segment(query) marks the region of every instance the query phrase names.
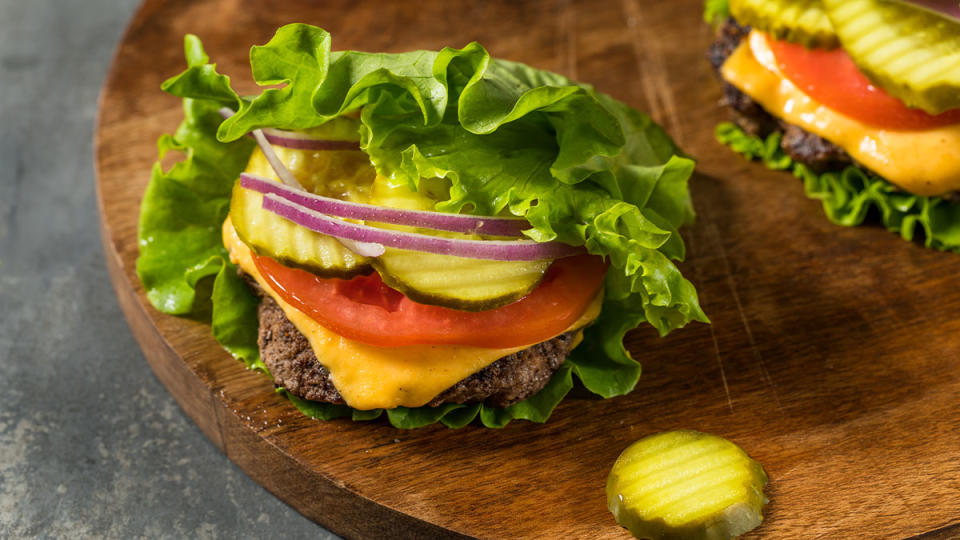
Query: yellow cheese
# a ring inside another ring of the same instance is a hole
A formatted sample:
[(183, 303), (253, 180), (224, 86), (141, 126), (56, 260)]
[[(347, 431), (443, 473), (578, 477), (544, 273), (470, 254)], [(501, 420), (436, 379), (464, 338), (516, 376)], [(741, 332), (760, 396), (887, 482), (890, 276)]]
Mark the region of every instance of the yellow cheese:
[(824, 138), (842, 148), (855, 160), (906, 191), (923, 196), (936, 196), (960, 189), (960, 124), (921, 131), (898, 131), (867, 126), (827, 107), (804, 93), (778, 71), (775, 58), (763, 34), (754, 30), (721, 67), (723, 78), (763, 106), (767, 111), (783, 120)]
[[(263, 281), (254, 263), (249, 248), (240, 240), (228, 218), (223, 225), (223, 241), (230, 254), (230, 259), (256, 280), (260, 285), (280, 306), (289, 320), (309, 341), (319, 361), (329, 370), (331, 380), (349, 406), (357, 409), (394, 408), (400, 406), (415, 407), (424, 405), (446, 389), (497, 360), (530, 346), (502, 349), (444, 345), (382, 348), (347, 339), (325, 328), (303, 313), (287, 303)], [(598, 295), (580, 319), (571, 326), (570, 330), (583, 327), (598, 316), (603, 295)]]

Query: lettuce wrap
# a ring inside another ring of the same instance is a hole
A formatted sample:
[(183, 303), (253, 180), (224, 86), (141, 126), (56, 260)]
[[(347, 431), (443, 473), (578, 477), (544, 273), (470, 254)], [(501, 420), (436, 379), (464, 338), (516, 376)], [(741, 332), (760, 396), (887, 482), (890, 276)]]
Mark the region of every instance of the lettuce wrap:
[[(606, 398), (631, 392), (642, 370), (623, 345), (624, 333), (646, 322), (663, 335), (692, 321), (707, 322), (692, 284), (683, 277), (673, 262), (683, 260), (686, 250), (677, 229), (695, 219), (687, 184), (695, 163), (680, 152), (668, 135), (645, 115), (587, 86), (522, 64), (494, 59), (476, 42), (462, 48), (394, 54), (331, 50), (330, 34), (312, 25), (293, 24), (282, 27), (266, 45), (252, 47), (250, 57), (253, 79), (265, 88), (258, 96), (242, 97), (233, 90), (229, 77), (217, 72), (196, 36), (185, 37), (187, 70), (163, 83), (164, 91), (183, 99), (184, 120), (173, 135), (164, 135), (158, 143), (160, 161), (172, 149), (186, 156), (167, 171), (156, 163), (141, 206), (137, 270), (151, 303), (161, 312), (210, 320), (216, 340), (249, 367), (267, 371), (257, 354), (257, 299), (247, 290), (221, 243), (220, 227), (229, 209), (231, 188), (255, 146), (246, 134), (257, 127), (305, 130), (347, 113), (359, 113), (361, 147), (381, 175), (404, 181), (416, 191), (421, 178), (442, 177), (450, 181), (449, 198), (437, 204), (437, 211), (511, 215), (526, 218), (533, 227), (525, 232), (532, 240), (562, 242), (581, 247), (610, 261), (601, 315), (543, 391), (502, 410), (477, 404), (392, 409), (385, 412), (392, 426), (410, 428), (441, 422), (450, 427), (464, 426), (478, 417), (484, 426), (501, 427), (514, 418), (543, 423), (578, 378), (587, 390)], [(288, 394), (299, 409), (311, 417), (368, 420), (385, 413), (307, 401)], [(226, 105), (237, 112), (225, 121), (217, 111)]]

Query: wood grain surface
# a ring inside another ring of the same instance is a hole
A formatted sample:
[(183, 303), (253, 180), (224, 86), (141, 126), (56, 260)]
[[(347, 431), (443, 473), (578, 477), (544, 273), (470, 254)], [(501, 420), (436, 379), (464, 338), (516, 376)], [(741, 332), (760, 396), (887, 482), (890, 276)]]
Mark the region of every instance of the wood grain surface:
[[(831, 225), (792, 177), (744, 161), (714, 141), (712, 128), (727, 115), (717, 104), (721, 94), (703, 54), (712, 33), (701, 21), (699, 0), (674, 0), (412, 2), (334, 1), (146, 0), (119, 47), (102, 95), (96, 150), (105, 253), (120, 303), (146, 357), (160, 379), (209, 438), (256, 481), (312, 519), (346, 537), (627, 538), (605, 508), (604, 481), (613, 459), (633, 440), (661, 430), (689, 427), (733, 439), (764, 465), (771, 479), (766, 520), (752, 538), (959, 538), (960, 534), (960, 296), (956, 281), (960, 256), (925, 250), (875, 226), (847, 229)], [(159, 134), (173, 130), (180, 120), (179, 101), (158, 91), (162, 80), (183, 69), (182, 36), (189, 31), (202, 37), (210, 55), (243, 91), (254, 91), (247, 62), (248, 46), (266, 42), (278, 26), (298, 20), (331, 30), (335, 48), (394, 51), (481, 42), (495, 55), (572, 76), (652, 114), (700, 164), (691, 185), (699, 221), (684, 231), (690, 254), (680, 268), (694, 282), (713, 325), (692, 325), (661, 340), (649, 326), (630, 333), (627, 346), (644, 365), (645, 373), (633, 394), (612, 400), (568, 397), (545, 426), (515, 421), (503, 430), (430, 428), (401, 432), (383, 422), (313, 421), (299, 415), (260, 374), (247, 371), (218, 347), (205, 324), (160, 314), (147, 303), (135, 273), (137, 216)]]

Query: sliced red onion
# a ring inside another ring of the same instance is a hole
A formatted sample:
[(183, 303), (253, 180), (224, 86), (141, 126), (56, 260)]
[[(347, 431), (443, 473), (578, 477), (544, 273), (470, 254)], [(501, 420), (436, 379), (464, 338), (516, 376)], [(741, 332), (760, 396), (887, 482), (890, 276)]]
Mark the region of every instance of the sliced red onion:
[(374, 258), (381, 256), (385, 253), (385, 246), (379, 243), (367, 242), (361, 242), (344, 238), (335, 238), (338, 242), (350, 251), (360, 256)]
[[(356, 141), (328, 140), (314, 138), (302, 133), (271, 128), (264, 128), (260, 130), (268, 142), (274, 145), (299, 150), (316, 150), (320, 151), (331, 150), (360, 150), (360, 143)], [(218, 109), (219, 114), (225, 119), (232, 116), (236, 113), (227, 107)], [(256, 138), (253, 132), (247, 135)]]
[(281, 160), (270, 143), (269, 143), (261, 130), (255, 128), (251, 133), (269, 163), (283, 183), (295, 189), (302, 190), (302, 187), (290, 171)]
[(328, 216), (285, 199), (276, 194), (270, 193), (263, 196), (263, 208), (306, 228), (330, 236), (363, 242), (376, 243), (395, 248), (468, 258), (503, 261), (527, 261), (559, 258), (582, 253), (583, 249), (557, 242), (540, 243), (528, 240), (505, 241), (456, 239), (390, 230), (352, 223)]
[(960, 23), (960, 4), (955, 0), (892, 0), (904, 4), (906, 4), (926, 9), (953, 19)]
[[(296, 179), (279, 158), (264, 134), (261, 129), (256, 129), (247, 134), (254, 138), (269, 163), (283, 183), (293, 188), (302, 189), (302, 187)], [(227, 107), (218, 108), (218, 113), (225, 118), (229, 118), (236, 113)]]
[(313, 210), (338, 217), (385, 223), (398, 224), (447, 231), (496, 236), (521, 236), (523, 230), (529, 227), (525, 220), (518, 218), (507, 218), (409, 210), (357, 203), (312, 194), (304, 190), (295, 189), (259, 176), (243, 173), (240, 177), (242, 187), (265, 194), (271, 193)]
[[(260, 130), (253, 130), (251, 133), (257, 141), (266, 158), (276, 173), (283, 181), (287, 189), (294, 192), (307, 193), (276, 154), (271, 145)], [(378, 257), (385, 252), (385, 247), (380, 244), (355, 240), (347, 238), (337, 238), (341, 245), (357, 255), (365, 257)], [(278, 186), (284, 185), (264, 179), (271, 184)]]
[[(269, 163), (284, 184), (279, 184), (263, 177), (241, 173), (241, 185), (264, 194), (263, 207), (297, 223), (283, 212), (300, 212), (309, 222), (320, 225), (319, 229), (306, 224), (300, 224), (338, 239), (347, 249), (361, 256), (378, 257), (384, 253), (385, 245), (428, 252), (456, 255), (473, 258), (500, 260), (534, 260), (556, 258), (583, 251), (561, 243), (540, 243), (529, 241), (502, 242), (461, 240), (392, 231), (350, 223), (323, 214), (329, 214), (350, 218), (451, 231), (498, 236), (520, 236), (527, 225), (526, 221), (518, 218), (504, 218), (406, 210), (356, 203), (318, 196), (305, 191), (275, 152), (267, 135), (262, 129), (250, 131)], [(279, 138), (291, 147), (306, 139), (290, 132), (280, 132)], [(218, 110), (227, 119), (235, 113), (227, 107)], [(315, 144), (308, 149), (339, 149), (335, 146), (322, 148)], [(338, 143), (343, 141), (312, 141), (312, 143)], [(345, 227), (347, 233), (333, 234)], [(388, 238), (386, 242), (377, 241), (379, 237)], [(483, 256), (473, 256), (469, 254), (476, 251)]]
[[(268, 138), (262, 130), (256, 129), (247, 135), (254, 138), (277, 175), (283, 181), (287, 188), (306, 193), (293, 175), (275, 153)], [(357, 241), (344, 238), (336, 239), (345, 247), (352, 252), (363, 257), (378, 257), (385, 252), (385, 247), (381, 244)], [(225, 118), (230, 118), (235, 112), (226, 107), (218, 109), (219, 114)], [(282, 185), (272, 182), (268, 183), (278, 186)]]
[(360, 151), (360, 141), (329, 140), (319, 139), (313, 138), (301, 133), (279, 130), (271, 128), (263, 128), (263, 132), (267, 140), (272, 144), (288, 148), (302, 150), (330, 151), (343, 150), (351, 150)]

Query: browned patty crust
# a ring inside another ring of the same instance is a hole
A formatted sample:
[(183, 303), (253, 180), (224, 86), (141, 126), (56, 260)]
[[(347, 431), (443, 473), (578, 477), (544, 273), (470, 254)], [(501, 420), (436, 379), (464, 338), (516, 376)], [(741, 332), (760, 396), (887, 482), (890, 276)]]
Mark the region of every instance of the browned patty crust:
[[(435, 407), (444, 403), (472, 403), (481, 402), (492, 407), (505, 407), (520, 401), (540, 391), (565, 359), (572, 348), (574, 332), (568, 332), (547, 341), (502, 358), (444, 391), (428, 404)], [(275, 384), (304, 399), (339, 404), (344, 404), (343, 398), (330, 380), (329, 371), (320, 364), (306, 337), (288, 320), (279, 305), (271, 297), (263, 296), (258, 310), (259, 322), (258, 341), (261, 357), (273, 376)]]

